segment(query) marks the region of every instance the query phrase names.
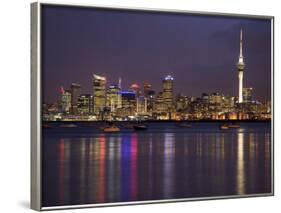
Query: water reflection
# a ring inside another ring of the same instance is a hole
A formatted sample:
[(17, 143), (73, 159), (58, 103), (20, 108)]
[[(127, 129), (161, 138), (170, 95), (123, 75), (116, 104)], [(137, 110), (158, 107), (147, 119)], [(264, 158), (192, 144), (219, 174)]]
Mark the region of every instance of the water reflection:
[(130, 162), (131, 166), (131, 172), (130, 170), (131, 176), (131, 192), (130, 199), (133, 200), (137, 200), (137, 189), (138, 191), (137, 183), (138, 179), (137, 181), (138, 176), (137, 171), (137, 164), (138, 156), (137, 158), (138, 150), (137, 143), (138, 143), (136, 134), (132, 134), (131, 139), (131, 152), (130, 150), (131, 158)]
[(44, 206), (81, 204), (143, 200), (183, 198), (192, 197), (265, 193), (271, 191), (271, 135), (268, 128), (255, 129), (251, 126), (251, 131), (245, 129), (226, 132), (207, 132), (202, 134), (203, 130), (196, 132), (179, 132), (145, 133), (99, 134), (81, 138), (75, 137), (58, 138), (52, 135), (44, 138), (43, 184), (43, 198)]
[(175, 176), (174, 167), (174, 161), (175, 149), (175, 145), (174, 134), (172, 133), (165, 133), (164, 136), (164, 144), (163, 167), (163, 198), (168, 198), (172, 197), (173, 193), (174, 185), (174, 174)]
[(115, 140), (114, 137), (110, 137), (109, 139), (108, 148), (108, 158), (107, 177), (107, 193), (109, 202), (112, 201), (114, 201), (114, 194), (115, 176), (114, 178), (115, 170), (115, 164), (114, 166), (115, 160), (115, 153), (116, 155), (114, 148), (115, 144)]
[(106, 169), (105, 154), (105, 139), (103, 136), (99, 138), (99, 146), (100, 144), (99, 151), (100, 155), (99, 156), (100, 161), (99, 168), (99, 180), (98, 197), (98, 202), (105, 202), (105, 195), (106, 197), (105, 190), (105, 173)]
[(60, 203), (64, 203), (69, 201), (69, 193), (68, 189), (69, 179), (69, 172), (70, 170), (68, 162), (69, 162), (70, 156), (70, 144), (68, 140), (66, 139), (61, 139), (59, 142), (59, 170), (58, 174), (59, 184), (59, 194), (58, 192), (59, 197), (59, 201)]
[(245, 194), (245, 179), (244, 162), (244, 134), (243, 132), (239, 132), (238, 135), (237, 160), (237, 195), (238, 193), (240, 195)]
[(80, 170), (78, 174), (76, 175), (80, 176), (79, 185), (80, 183), (80, 191), (79, 189), (80, 197), (80, 202), (84, 202), (82, 201), (85, 200), (86, 184), (86, 180), (85, 176), (86, 170), (86, 157), (88, 154), (88, 152), (86, 150), (86, 143), (85, 138), (81, 138), (80, 155)]

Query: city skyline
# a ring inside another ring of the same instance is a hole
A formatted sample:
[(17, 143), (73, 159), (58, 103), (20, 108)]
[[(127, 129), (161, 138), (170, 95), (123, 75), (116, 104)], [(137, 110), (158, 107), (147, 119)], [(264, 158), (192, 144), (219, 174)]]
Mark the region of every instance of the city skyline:
[[(81, 205), (105, 205), (140, 202), (159, 202), (183, 200), (235, 197), (263, 196), (272, 195), (273, 185), (273, 141), (274, 101), (271, 87), (273, 70), (272, 51), (273, 47), (272, 38), (273, 17), (223, 14), (217, 15), (195, 14), (184, 12), (168, 12), (160, 11), (56, 5), (57, 4), (38, 4), (35, 8), (41, 28), (32, 29), (32, 33), (40, 33), (40, 58), (33, 58), (40, 67), (38, 75), (32, 75), (36, 85), (40, 84), (41, 88), (35, 88), (35, 93), (40, 93), (40, 107), (35, 99), (33, 108), (40, 112), (40, 119), (32, 119), (35, 123), (33, 130), (39, 130), (40, 135), (36, 134), (32, 142), (40, 137), (40, 156), (39, 168), (41, 191), (40, 207), (47, 208)], [(38, 72), (33, 66), (32, 71)]]
[[(123, 78), (122, 87), (127, 88), (134, 83), (151, 83), (154, 90), (161, 91), (160, 77), (170, 74), (176, 78), (175, 95), (180, 92), (184, 95), (198, 97), (203, 93), (217, 92), (232, 96), (237, 96), (237, 70), (236, 65), (239, 54), (239, 39), (240, 28), (243, 28), (243, 39), (245, 48), (243, 54), (246, 65), (244, 75), (244, 87), (253, 87), (255, 99), (266, 101), (270, 100), (271, 80), (270, 64), (271, 60), (270, 21), (251, 19), (236, 19), (212, 16), (201, 16), (157, 13), (153, 14), (151, 23), (147, 22), (143, 12), (137, 12), (133, 14), (127, 11), (88, 10), (81, 8), (59, 8), (60, 12), (51, 6), (47, 6), (43, 11), (44, 32), (43, 41), (43, 98), (43, 102), (52, 103), (58, 99), (58, 91), (61, 86), (67, 87), (73, 82), (79, 83), (82, 87), (82, 93), (92, 94), (92, 87), (88, 77), (95, 73), (106, 76), (109, 82), (118, 84), (118, 77)], [(76, 23), (75, 28), (76, 32), (69, 28), (70, 23)], [(86, 22), (81, 27), (78, 23), (84, 22), (85, 13), (88, 14)], [(75, 17), (68, 16), (73, 10), (77, 11)], [(59, 18), (57, 24), (51, 24), (53, 19)], [(102, 16), (106, 25), (98, 22)], [(103, 48), (96, 42), (104, 42)], [(135, 29), (136, 22), (141, 29)], [(68, 40), (63, 37), (69, 35)]]

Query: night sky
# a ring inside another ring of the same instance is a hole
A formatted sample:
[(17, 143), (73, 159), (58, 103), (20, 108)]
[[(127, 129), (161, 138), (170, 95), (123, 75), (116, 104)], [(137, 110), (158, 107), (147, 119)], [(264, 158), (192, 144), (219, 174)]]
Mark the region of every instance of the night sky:
[(217, 92), (233, 96), (238, 96), (238, 75), (236, 67), (239, 54), (239, 38), (240, 28), (243, 28), (243, 52), (246, 65), (244, 75), (244, 87), (254, 87), (254, 98), (261, 101), (270, 100), (271, 88), (271, 21), (269, 20), (224, 17), (165, 13), (153, 13), (131, 11), (105, 10), (89, 8), (49, 6), (45, 5), (42, 11), (42, 68), (43, 102), (50, 103), (58, 100), (60, 87), (69, 88), (72, 82), (76, 82), (82, 85), (82, 93), (92, 94), (92, 77), (93, 73), (107, 77), (108, 84), (118, 82), (118, 76), (122, 77), (122, 88), (126, 89), (133, 83), (140, 83), (149, 82), (157, 92), (161, 90), (161, 80), (170, 73), (174, 78), (175, 94), (180, 93), (189, 96), (200, 96), (203, 92), (208, 93)]

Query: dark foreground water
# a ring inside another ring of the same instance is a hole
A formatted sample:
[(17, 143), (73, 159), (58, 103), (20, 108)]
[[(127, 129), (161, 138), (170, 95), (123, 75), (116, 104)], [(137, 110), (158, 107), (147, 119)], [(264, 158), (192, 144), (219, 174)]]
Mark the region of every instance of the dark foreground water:
[(102, 125), (97, 123), (90, 126), (82, 124), (74, 128), (52, 128), (43, 130), (43, 207), (50, 206), (135, 201), (183, 198), (190, 198), (210, 196), (237, 195), (271, 193), (271, 128), (270, 123), (241, 123), (241, 129), (222, 130), (218, 129), (219, 123), (194, 123), (191, 129), (179, 128), (173, 123), (149, 123), (149, 130), (140, 133), (129, 129), (122, 129), (121, 133), (109, 134), (103, 132), (98, 128)]

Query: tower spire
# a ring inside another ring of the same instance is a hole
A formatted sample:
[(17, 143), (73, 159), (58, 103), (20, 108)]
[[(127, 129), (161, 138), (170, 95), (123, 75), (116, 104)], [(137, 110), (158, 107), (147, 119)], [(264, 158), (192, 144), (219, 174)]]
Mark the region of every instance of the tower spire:
[(238, 64), (244, 64), (243, 55), (243, 32), (241, 27), (240, 32), (240, 51)]
[(241, 28), (240, 30), (240, 50), (239, 59), (237, 65), (236, 64), (238, 71), (238, 78), (239, 82), (238, 95), (238, 103), (242, 103), (243, 101), (242, 90), (243, 92), (243, 77), (244, 69), (245, 65), (243, 57), (243, 32)]

